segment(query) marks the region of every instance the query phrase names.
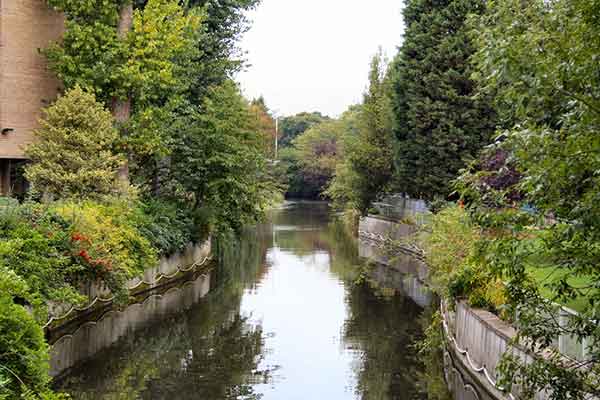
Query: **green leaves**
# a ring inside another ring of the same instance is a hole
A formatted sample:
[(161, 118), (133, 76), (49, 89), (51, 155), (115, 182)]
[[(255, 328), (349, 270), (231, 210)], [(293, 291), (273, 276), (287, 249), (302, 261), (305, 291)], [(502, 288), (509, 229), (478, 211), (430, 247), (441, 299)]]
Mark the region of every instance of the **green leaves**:
[(392, 109), (391, 105), (389, 72), (383, 56), (380, 51), (372, 60), (369, 78), (369, 86), (364, 96), (363, 103), (355, 109), (355, 113), (347, 112), (345, 130), (343, 137), (343, 161), (338, 163), (333, 180), (326, 191), (339, 207), (357, 209), (360, 213), (365, 214), (375, 199), (390, 188), (394, 170), (393, 165), (393, 158)]
[[(490, 2), (487, 13), (471, 21), (474, 30), (472, 37), (479, 48), (474, 57), (477, 69), (475, 74), (484, 95), (494, 96), (506, 142), (497, 147), (508, 153), (507, 163), (498, 163), (499, 168), (482, 168), (462, 176), (458, 183), (464, 197), (473, 204), (473, 217), (492, 236), (480, 244), (480, 260), (505, 279), (511, 308), (518, 312), (520, 333), (526, 346), (534, 353), (552, 344), (552, 339), (560, 337), (587, 343), (585, 360), (567, 369), (559, 352), (526, 365), (508, 357), (503, 367), (506, 382), (515, 382), (527, 389), (525, 394), (551, 388), (551, 398), (583, 398), (600, 390), (597, 380), (591, 377), (598, 371), (599, 335), (596, 322), (600, 315), (600, 289), (596, 283), (600, 278), (600, 182), (597, 172), (600, 168), (600, 140), (598, 134), (600, 118), (598, 58), (600, 47), (596, 1), (529, 1), (510, 0)], [(579, 305), (581, 314), (556, 321), (557, 307), (550, 302)], [(508, 169), (513, 169), (519, 176), (518, 180), (509, 179)], [(517, 198), (510, 197), (510, 191), (521, 193)]]
[(123, 160), (113, 152), (113, 145), (119, 135), (113, 125), (112, 115), (97, 102), (94, 95), (76, 87), (68, 92), (45, 111), (45, 117), (40, 121), (41, 127), (35, 133), (37, 142), (27, 147), (26, 153), (32, 162), (26, 166), (26, 176), (35, 192), (56, 198), (62, 198), (74, 196), (93, 197), (116, 192), (116, 173)]
[(492, 101), (486, 96), (477, 96), (476, 84), (471, 78), (473, 69), (468, 60), (475, 51), (466, 21), (469, 14), (480, 14), (483, 10), (484, 1), (461, 0), (434, 2), (419, 0), (408, 0), (406, 4), (404, 15), (407, 28), (402, 46), (390, 72), (393, 88), (393, 106), (395, 119), (394, 132), (398, 141), (396, 153), (397, 182), (400, 190), (414, 197), (432, 199), (438, 196), (444, 197), (450, 194), (450, 182), (466, 164), (469, 159), (475, 158), (482, 147), (487, 144), (495, 125), (494, 112), (490, 105)]
[(177, 193), (192, 202), (194, 209), (208, 209), (211, 216), (211, 222), (220, 230), (234, 229), (238, 231), (246, 224), (257, 220), (263, 213), (270, 200), (277, 191), (273, 184), (263, 172), (267, 168), (261, 146), (262, 140), (249, 111), (249, 106), (243, 98), (234, 82), (228, 81), (221, 86), (212, 88), (204, 104), (202, 113), (194, 112), (184, 119), (178, 120), (178, 128), (173, 136), (170, 175), (173, 193)]

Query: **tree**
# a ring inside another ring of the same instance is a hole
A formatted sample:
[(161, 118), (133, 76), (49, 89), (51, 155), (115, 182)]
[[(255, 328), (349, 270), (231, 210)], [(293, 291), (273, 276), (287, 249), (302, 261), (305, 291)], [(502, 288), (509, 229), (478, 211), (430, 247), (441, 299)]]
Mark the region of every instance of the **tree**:
[(274, 120), (270, 114), (263, 97), (253, 100), (250, 104), (250, 112), (253, 118), (257, 132), (260, 138), (261, 144), (265, 157), (275, 159), (275, 144), (276, 128)]
[(289, 163), (290, 185), (289, 194), (312, 198), (317, 198), (323, 193), (333, 176), (337, 165), (341, 157), (341, 142), (344, 130), (344, 122), (340, 120), (331, 120), (312, 127), (294, 140), (292, 148), (282, 154), (283, 161)]
[(124, 160), (113, 152), (113, 144), (118, 137), (118, 133), (113, 125), (114, 121), (110, 112), (105, 109), (102, 104), (97, 102), (95, 96), (78, 87), (68, 91), (51, 106), (44, 111), (44, 117), (40, 122), (41, 126), (35, 133), (37, 141), (27, 147), (26, 154), (32, 161), (26, 168), (25, 174), (34, 191), (57, 198), (72, 197), (88, 197), (114, 193), (116, 189), (116, 172)]
[(357, 115), (356, 131), (349, 130), (344, 136), (343, 145), (344, 160), (337, 166), (335, 176), (326, 192), (340, 205), (358, 210), (365, 215), (373, 201), (390, 186), (393, 173), (393, 154), (392, 113), (390, 95), (389, 81), (383, 56), (381, 52), (372, 59), (369, 77), (369, 86), (367, 91), (364, 95), (363, 103), (358, 110)]
[[(515, 187), (526, 197), (517, 204), (503, 192), (494, 199), (508, 199), (491, 210), (482, 202), (473, 203), (473, 215), (484, 230), (496, 234), (480, 246), (481, 258), (487, 261), (491, 269), (507, 283), (508, 300), (514, 315), (518, 315), (521, 343), (531, 352), (539, 355), (542, 350), (551, 350), (528, 365), (508, 355), (503, 365), (503, 383), (509, 389), (515, 384), (522, 386), (525, 395), (548, 389), (553, 399), (582, 399), (600, 395), (600, 384), (597, 377), (600, 372), (600, 333), (597, 322), (600, 318), (600, 207), (600, 176), (600, 142), (598, 132), (600, 124), (600, 77), (596, 60), (600, 50), (600, 2), (584, 0), (529, 1), (509, 0), (489, 4), (487, 13), (479, 19), (477, 36), (480, 49), (476, 55), (478, 78), (486, 92), (496, 95), (496, 105), (505, 127), (506, 147), (521, 178)], [(565, 363), (562, 355), (552, 345), (552, 339), (565, 335), (579, 341), (587, 338), (587, 359)], [(557, 312), (556, 303), (564, 304), (573, 301), (584, 304), (579, 315), (561, 319), (554, 318)], [(487, 176), (485, 169), (463, 177), (470, 194), (478, 191), (472, 183), (482, 182), (473, 178), (473, 174)], [(545, 276), (543, 282), (533, 281), (529, 272), (532, 267), (543, 269)], [(525, 204), (536, 213), (530, 214), (515, 207)]]
[(164, 152), (164, 139), (160, 134), (161, 130), (141, 129), (131, 129), (130, 123), (139, 128), (152, 123), (149, 118), (159, 113), (162, 108), (177, 101), (190, 87), (189, 77), (196, 67), (194, 61), (198, 56), (198, 43), (202, 17), (197, 11), (186, 12), (175, 0), (149, 0), (143, 7), (133, 11), (130, 3), (116, 0), (83, 2), (70, 0), (48, 0), (49, 4), (66, 15), (66, 29), (61, 42), (52, 44), (46, 51), (52, 69), (68, 89), (78, 85), (94, 92), (98, 100), (111, 107), (120, 126), (123, 138), (122, 146), (128, 154), (136, 153), (149, 154)]
[(474, 158), (482, 147), (487, 144), (495, 126), (494, 113), (487, 96), (478, 96), (477, 86), (471, 78), (473, 71), (469, 59), (475, 51), (466, 22), (468, 14), (481, 14), (485, 9), (483, 0), (447, 0), (434, 2), (427, 0), (407, 0), (404, 15), (406, 30), (402, 47), (393, 64), (391, 75), (393, 86), (394, 133), (398, 140), (396, 155), (396, 164), (398, 172), (397, 185), (400, 190), (412, 196), (429, 199), (449, 195), (451, 182), (465, 165), (465, 160)]
[(255, 222), (261, 216), (276, 190), (263, 174), (266, 167), (258, 135), (255, 129), (248, 105), (241, 95), (237, 86), (231, 81), (227, 81), (224, 85), (211, 89), (203, 107), (203, 112), (193, 112), (186, 119), (180, 118), (173, 141), (173, 147), (171, 159), (170, 178), (174, 193), (179, 193), (192, 202), (195, 209), (205, 209), (211, 214), (213, 224), (222, 229), (232, 228), (238, 231), (247, 223)]
[(282, 118), (280, 122), (280, 129), (281, 135), (280, 144), (281, 148), (290, 146), (294, 139), (312, 127), (326, 121), (330, 120), (330, 118), (321, 114), (320, 112), (311, 112), (313, 113), (304, 112), (295, 115)]
[(222, 83), (231, 77), (243, 67), (243, 52), (239, 49), (237, 44), (242, 34), (247, 31), (249, 23), (246, 15), (248, 11), (254, 8), (259, 4), (261, 0), (189, 0), (189, 7), (200, 7), (205, 11), (204, 33), (199, 44), (200, 54), (196, 61), (200, 68), (194, 79), (192, 97), (198, 99), (202, 99), (209, 88)]

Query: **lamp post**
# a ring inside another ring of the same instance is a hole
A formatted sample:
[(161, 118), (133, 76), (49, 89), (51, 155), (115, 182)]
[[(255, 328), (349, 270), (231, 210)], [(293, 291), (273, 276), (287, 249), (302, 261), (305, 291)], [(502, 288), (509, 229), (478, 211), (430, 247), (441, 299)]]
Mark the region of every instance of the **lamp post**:
[(272, 116), (275, 121), (275, 141), (274, 146), (275, 144), (274, 158), (274, 162), (276, 163), (278, 159), (278, 149), (279, 143), (278, 145), (279, 127), (279, 109), (275, 109), (270, 112)]

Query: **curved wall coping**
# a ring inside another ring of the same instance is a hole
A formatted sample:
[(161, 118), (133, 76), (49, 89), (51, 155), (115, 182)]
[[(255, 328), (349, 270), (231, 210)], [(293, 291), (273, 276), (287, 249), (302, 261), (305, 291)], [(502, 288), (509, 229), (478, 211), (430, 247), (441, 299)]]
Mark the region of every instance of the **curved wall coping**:
[[(131, 294), (137, 294), (158, 288), (180, 275), (190, 272), (207, 263), (211, 258), (212, 247), (210, 237), (204, 243), (190, 244), (182, 251), (167, 257), (161, 257), (158, 265), (146, 269), (143, 274), (127, 281), (126, 286)], [(61, 325), (71, 322), (81, 314), (95, 310), (97, 305), (104, 307), (112, 304), (114, 297), (109, 288), (102, 282), (90, 282), (88, 286), (84, 291), (84, 295), (88, 297), (88, 304), (83, 307), (61, 304), (50, 304), (50, 317), (43, 329), (58, 329)]]
[[(442, 301), (442, 312), (444, 331), (448, 343), (464, 368), (472, 374), (495, 399), (502, 400), (506, 399), (514, 400), (519, 398), (520, 388), (515, 385), (511, 393), (507, 393), (497, 384), (498, 378), (497, 366), (507, 352), (527, 363), (533, 361), (533, 356), (517, 344), (513, 343), (517, 336), (517, 331), (513, 326), (502, 320), (497, 316), (489, 311), (472, 308), (464, 301), (458, 301), (456, 305), (456, 312), (450, 312)], [(535, 393), (534, 400), (546, 400), (550, 397), (547, 391)]]

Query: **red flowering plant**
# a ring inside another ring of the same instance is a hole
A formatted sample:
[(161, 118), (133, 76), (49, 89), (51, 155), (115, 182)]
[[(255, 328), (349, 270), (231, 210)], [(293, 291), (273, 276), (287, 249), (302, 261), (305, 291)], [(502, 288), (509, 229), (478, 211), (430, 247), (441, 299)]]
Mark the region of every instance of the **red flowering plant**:
[(99, 254), (98, 248), (94, 246), (88, 237), (79, 232), (74, 232), (71, 236), (72, 250), (74, 257), (76, 257), (80, 264), (85, 265), (92, 276), (93, 280), (106, 280), (107, 276), (113, 271), (113, 262), (104, 255)]

